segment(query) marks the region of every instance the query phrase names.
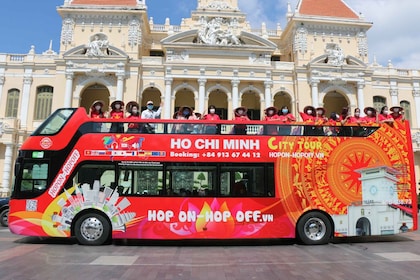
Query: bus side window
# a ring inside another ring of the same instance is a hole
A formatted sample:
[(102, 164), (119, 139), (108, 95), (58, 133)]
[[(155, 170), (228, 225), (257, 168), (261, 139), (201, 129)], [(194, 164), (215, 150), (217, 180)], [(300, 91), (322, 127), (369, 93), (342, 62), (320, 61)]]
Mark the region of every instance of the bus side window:
[(221, 167), (220, 180), (220, 194), (225, 196), (240, 197), (246, 196), (249, 197), (274, 197), (274, 164), (256, 164), (234, 164), (224, 165)]
[(163, 172), (162, 167), (138, 166), (128, 166), (121, 169), (118, 180), (118, 186), (120, 189), (120, 193), (124, 195), (147, 196), (152, 196), (161, 195), (162, 193)]

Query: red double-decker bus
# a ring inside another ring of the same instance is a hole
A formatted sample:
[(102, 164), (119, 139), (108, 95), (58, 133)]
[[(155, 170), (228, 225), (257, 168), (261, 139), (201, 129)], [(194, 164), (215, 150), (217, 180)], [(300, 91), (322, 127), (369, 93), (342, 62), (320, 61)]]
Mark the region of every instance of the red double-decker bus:
[(27, 139), (20, 149), (15, 168), (15, 183), (10, 203), (9, 226), (13, 233), (27, 236), (76, 237), (80, 244), (97, 245), (107, 243), (114, 239), (151, 239), (156, 240), (297, 238), (305, 244), (326, 244), (333, 236), (378, 235), (393, 234), (417, 229), (417, 206), (410, 130), (408, 122), (396, 121), (391, 125), (365, 126), (306, 126), (302, 124), (282, 125), (271, 122), (254, 121), (239, 124), (232, 121), (219, 121), (215, 122), (167, 120), (131, 120), (90, 119), (83, 108), (58, 109)]

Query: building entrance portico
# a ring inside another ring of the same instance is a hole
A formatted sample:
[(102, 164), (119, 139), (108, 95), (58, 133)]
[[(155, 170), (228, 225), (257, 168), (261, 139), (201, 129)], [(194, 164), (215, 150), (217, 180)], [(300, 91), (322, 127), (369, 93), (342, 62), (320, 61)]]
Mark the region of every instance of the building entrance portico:
[(78, 106), (85, 108), (87, 113), (89, 114), (92, 104), (97, 100), (101, 100), (104, 102), (104, 106), (103, 110), (104, 112), (109, 111), (108, 109), (110, 105), (110, 95), (109, 91), (104, 85), (100, 84), (95, 84), (90, 86), (89, 86), (81, 92), (80, 97), (80, 105)]

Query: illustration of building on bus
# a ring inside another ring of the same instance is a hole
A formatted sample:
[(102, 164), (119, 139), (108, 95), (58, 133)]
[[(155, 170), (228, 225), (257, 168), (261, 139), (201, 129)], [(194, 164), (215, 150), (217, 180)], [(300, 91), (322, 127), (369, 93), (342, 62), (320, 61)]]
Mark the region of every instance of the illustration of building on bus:
[(399, 170), (386, 166), (366, 168), (357, 170), (361, 175), (360, 179), (362, 184), (362, 201), (354, 203), (348, 207), (347, 214), (341, 215), (332, 215), (336, 227), (335, 230), (339, 235), (348, 236), (377, 235), (383, 235), (394, 234), (407, 231), (407, 229), (413, 226), (412, 213), (411, 208), (405, 207), (404, 202), (398, 196), (398, 180)]

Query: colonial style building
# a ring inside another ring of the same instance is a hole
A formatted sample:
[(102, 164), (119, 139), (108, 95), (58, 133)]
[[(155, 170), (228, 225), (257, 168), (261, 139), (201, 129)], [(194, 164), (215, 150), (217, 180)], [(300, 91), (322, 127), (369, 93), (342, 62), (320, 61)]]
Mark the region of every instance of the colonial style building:
[(104, 100), (107, 106), (114, 100), (137, 101), (144, 107), (149, 99), (156, 105), (163, 103), (162, 118), (170, 118), (180, 106), (188, 105), (203, 113), (209, 105), (214, 104), (222, 118), (231, 119), (233, 109), (239, 106), (247, 106), (253, 119), (261, 119), (266, 107), (287, 105), (296, 116), (306, 105), (323, 106), (330, 112), (340, 112), (345, 105), (351, 108), (371, 106), (377, 107), (399, 105), (404, 108), (407, 119), (411, 121), (416, 155), (416, 174), (420, 175), (420, 75), (418, 70), (397, 69), (391, 64), (383, 66), (368, 61), (368, 31), (373, 24), (356, 12), (342, 0), (300, 0), (295, 10), (288, 8), (286, 25), (283, 30), (279, 24), (276, 30), (268, 30), (263, 22), (259, 30), (250, 26), (246, 16), (238, 7), (238, 0), (198, 0), (196, 9), (178, 25), (172, 25), (168, 19), (164, 24), (155, 24), (147, 9), (146, 0), (64, 0), (64, 4), (56, 9), (62, 18), (60, 50), (57, 54), (51, 48), (38, 55), (33, 47), (28, 54), (0, 54), (0, 188), (3, 193), (9, 192), (13, 181), (13, 166), (19, 146), (32, 131), (54, 110), (61, 107), (85, 107), (87, 112), (95, 99)]

